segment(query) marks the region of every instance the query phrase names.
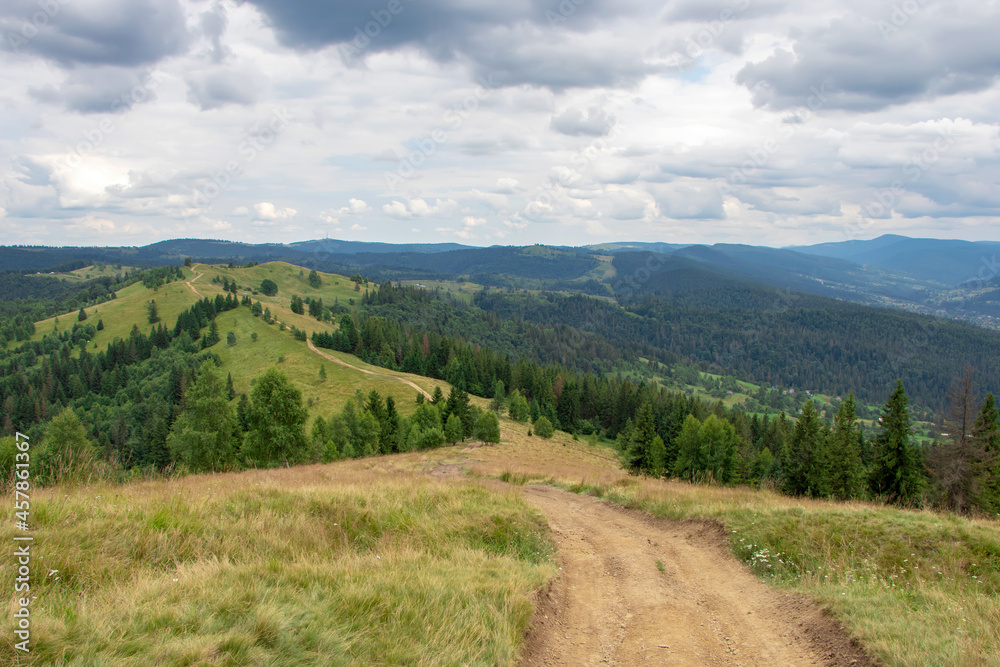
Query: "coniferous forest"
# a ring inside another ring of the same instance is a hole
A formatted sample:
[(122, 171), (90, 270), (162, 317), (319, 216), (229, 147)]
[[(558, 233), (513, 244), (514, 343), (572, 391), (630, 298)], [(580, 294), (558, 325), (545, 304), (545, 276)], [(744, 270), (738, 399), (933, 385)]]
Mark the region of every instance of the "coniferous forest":
[[(989, 333), (955, 322), (936, 321), (922, 352), (894, 359), (889, 344), (911, 329), (932, 326), (912, 315), (796, 295), (787, 309), (768, 312), (768, 292), (751, 286), (738, 290), (689, 285), (678, 294), (623, 294), (619, 304), (587, 296), (484, 288), (466, 302), (442, 292), (388, 282), (376, 286), (355, 275), (355, 287), (369, 286), (351, 307), (290, 294), (291, 312), (336, 325), (309, 337), (315, 346), (347, 353), (380, 367), (438, 379), (452, 387), (448, 395), (418, 396), (416, 412), (404, 419), (393, 396), (359, 392), (342, 409), (310, 419), (301, 391), (276, 367), (259, 376), (248, 393), (236, 395), (230, 378), (220, 374), (217, 346), (226, 345), (216, 321), (220, 314), (242, 307), (269, 324), (278, 324), (268, 308), (227, 280), (220, 295), (199, 300), (170, 323), (161, 321), (153, 299), (148, 305), (148, 330), (137, 326), (99, 351), (87, 345), (104, 322), (86, 318), (86, 307), (114, 296), (110, 289), (140, 282), (152, 289), (184, 276), (178, 266), (143, 270), (71, 288), (12, 272), (6, 279), (21, 299), (7, 302), (9, 337), (0, 355), (0, 401), (5, 435), (19, 429), (50, 443), (40, 456), (42, 482), (100, 467), (122, 477), (143, 471), (220, 470), (338, 459), (420, 449), (469, 438), (498, 442), (497, 414), (530, 424), (540, 437), (551, 429), (614, 442), (626, 467), (636, 473), (723, 484), (767, 486), (795, 496), (869, 498), (995, 513), (1000, 509), (997, 409), (992, 394), (978, 394), (974, 377), (988, 378), (1000, 360)], [(677, 388), (685, 377), (711, 371), (727, 373), (728, 381), (759, 381), (759, 401), (735, 405)], [(916, 411), (960, 432), (934, 443), (914, 438), (913, 418)], [(73, 323), (29, 342), (34, 318), (79, 307)], [(804, 385), (837, 396), (837, 404), (820, 407), (805, 394), (780, 389)], [(262, 294), (278, 295), (280, 286), (266, 278), (260, 286)], [(489, 411), (472, 404), (469, 395), (490, 399)], [(316, 288), (322, 281), (314, 270), (308, 280)], [(293, 327), (291, 334), (301, 342), (306, 332)]]

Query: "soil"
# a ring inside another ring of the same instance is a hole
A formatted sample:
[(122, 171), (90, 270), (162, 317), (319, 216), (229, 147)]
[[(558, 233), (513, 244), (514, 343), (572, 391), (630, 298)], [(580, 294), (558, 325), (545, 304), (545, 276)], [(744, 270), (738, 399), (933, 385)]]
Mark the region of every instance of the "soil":
[(524, 486), (526, 499), (545, 514), (559, 549), (560, 576), (538, 596), (520, 667), (608, 665), (671, 665), (679, 667), (841, 665), (873, 666), (877, 665), (831, 616), (810, 600), (770, 588), (730, 554), (724, 529), (712, 522), (671, 522), (547, 486)]

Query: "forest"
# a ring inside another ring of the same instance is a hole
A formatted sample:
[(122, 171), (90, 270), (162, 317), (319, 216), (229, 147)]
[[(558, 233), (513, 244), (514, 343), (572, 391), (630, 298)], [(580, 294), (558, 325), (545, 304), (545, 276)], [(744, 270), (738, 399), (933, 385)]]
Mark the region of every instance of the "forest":
[[(12, 435), (15, 426), (48, 444), (40, 456), (41, 482), (101, 466), (122, 477), (140, 471), (188, 471), (260, 467), (420, 449), (472, 437), (491, 443), (499, 440), (498, 414), (529, 423), (541, 438), (556, 430), (615, 443), (625, 467), (637, 473), (724, 484), (764, 486), (795, 495), (870, 498), (989, 512), (1000, 509), (997, 416), (992, 394), (981, 397), (973, 387), (974, 368), (966, 371), (964, 399), (955, 398), (955, 373), (920, 386), (926, 399), (930, 388), (945, 384), (937, 403), (949, 406), (949, 426), (958, 427), (955, 439), (923, 447), (912, 437), (910, 386), (898, 379), (880, 398), (879, 429), (869, 437), (860, 429), (854, 390), (872, 395), (878, 387), (846, 384), (837, 409), (822, 411), (809, 399), (796, 412), (751, 412), (668, 389), (647, 378), (630, 379), (622, 370), (648, 367), (648, 358), (683, 369), (694, 357), (667, 350), (656, 355), (666, 319), (647, 342), (648, 308), (668, 307), (647, 301), (629, 302), (627, 310), (587, 297), (483, 290), (470, 306), (430, 290), (385, 283), (367, 291), (356, 308), (290, 296), (294, 312), (337, 323), (336, 331), (312, 333), (315, 346), (346, 352), (372, 364), (442, 380), (453, 387), (447, 398), (439, 391), (404, 419), (391, 396), (357, 395), (339, 410), (309, 422), (301, 392), (275, 367), (258, 377), (249, 394), (236, 395), (230, 378), (221, 378), (213, 348), (224, 343), (215, 318), (228, 310), (247, 307), (252, 315), (274, 324), (271, 314), (248, 294), (238, 300), (234, 282), (221, 294), (197, 301), (168, 327), (150, 310), (148, 335), (137, 326), (96, 353), (86, 345), (103, 323), (88, 321), (84, 305), (72, 325), (31, 342), (7, 345), (0, 353), (0, 400), (3, 434)], [(145, 271), (129, 278), (155, 286), (178, 276), (177, 267)], [(752, 292), (720, 295), (714, 315), (739, 310), (728, 305), (762, 297)], [(800, 329), (786, 328), (784, 336), (801, 335), (810, 320), (799, 312)], [(490, 411), (471, 404), (469, 394), (490, 399)], [(794, 359), (804, 360), (811, 348), (806, 344), (791, 350)], [(303, 342), (306, 333), (293, 327), (292, 336)], [(961, 425), (951, 416), (961, 403)], [(869, 355), (878, 349), (872, 336)]]

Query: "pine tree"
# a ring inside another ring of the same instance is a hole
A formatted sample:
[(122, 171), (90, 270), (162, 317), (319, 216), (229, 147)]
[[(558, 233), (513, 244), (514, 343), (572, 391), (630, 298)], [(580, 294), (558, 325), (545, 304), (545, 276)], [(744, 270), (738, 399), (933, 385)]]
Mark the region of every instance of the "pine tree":
[(490, 404), (490, 410), (498, 413), (502, 411), (506, 400), (505, 393), (505, 387), (503, 381), (499, 379), (497, 379), (494, 385), (493, 394)]
[(521, 422), (527, 421), (529, 414), (528, 402), (520, 392), (516, 389), (510, 394), (509, 403), (509, 414), (510, 418), (516, 421)]
[(813, 400), (808, 400), (803, 408), (793, 434), (785, 480), (785, 491), (791, 495), (825, 496), (826, 466), (826, 443), (825, 430), (817, 412)]
[(946, 505), (958, 513), (968, 511), (975, 494), (976, 479), (985, 457), (985, 452), (973, 434), (977, 411), (976, 394), (971, 367), (967, 367), (963, 375), (955, 379), (949, 391), (948, 427), (952, 432), (950, 441), (936, 444), (928, 452), (928, 464), (933, 473), (936, 487)]
[(674, 476), (693, 482), (701, 472), (705, 469), (706, 465), (702, 460), (699, 431), (700, 433), (701, 423), (694, 415), (688, 414), (684, 421), (680, 432), (676, 439), (678, 453), (674, 466)]
[(862, 466), (860, 442), (861, 434), (856, 424), (856, 405), (853, 393), (850, 393), (846, 401), (842, 403), (835, 418), (833, 431), (829, 443), (829, 453), (827, 473), (829, 492), (841, 500), (856, 498), (860, 495), (863, 485), (864, 470)]
[(908, 400), (901, 380), (898, 379), (896, 387), (882, 408), (881, 429), (875, 440), (875, 459), (870, 482), (873, 493), (886, 498), (891, 502), (903, 503), (915, 499), (922, 490), (923, 481), (921, 475), (918, 454), (911, 441), (912, 430), (908, 408)]
[(990, 392), (985, 399), (972, 430), (972, 436), (983, 453), (982, 459), (976, 470), (977, 474), (974, 487), (974, 502), (978, 508), (992, 515), (1000, 514), (1000, 422), (1000, 417), (994, 395)]
[(455, 444), (463, 439), (463, 427), (460, 419), (456, 414), (452, 414), (448, 418), (445, 424), (444, 432), (445, 434), (445, 440), (450, 443)]
[[(652, 406), (648, 401), (640, 408), (633, 426), (626, 453), (628, 467), (631, 471), (644, 473), (659, 476), (663, 469), (665, 452), (654, 452), (654, 441), (658, 436), (656, 432)], [(661, 439), (660, 444), (661, 449), (663, 444)]]
[(381, 431), (381, 440), (382, 450), (387, 453), (397, 452), (401, 450), (402, 441), (402, 418), (395, 406), (395, 399), (391, 396), (387, 396), (385, 400), (386, 409)]

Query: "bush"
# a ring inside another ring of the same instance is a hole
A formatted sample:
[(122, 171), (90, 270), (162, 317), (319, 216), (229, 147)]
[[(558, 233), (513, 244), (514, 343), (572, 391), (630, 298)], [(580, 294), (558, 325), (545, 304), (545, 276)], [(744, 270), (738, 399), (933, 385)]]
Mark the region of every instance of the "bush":
[(538, 434), (540, 437), (547, 438), (551, 438), (554, 434), (554, 428), (551, 422), (545, 416), (541, 416), (534, 422), (534, 432)]
[(260, 287), (260, 292), (268, 296), (275, 296), (278, 292), (278, 285), (272, 280), (266, 278), (262, 280)]

